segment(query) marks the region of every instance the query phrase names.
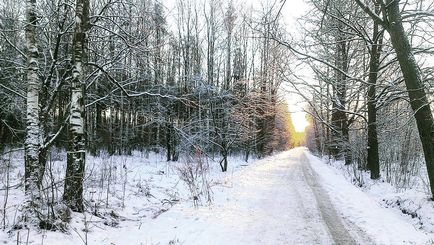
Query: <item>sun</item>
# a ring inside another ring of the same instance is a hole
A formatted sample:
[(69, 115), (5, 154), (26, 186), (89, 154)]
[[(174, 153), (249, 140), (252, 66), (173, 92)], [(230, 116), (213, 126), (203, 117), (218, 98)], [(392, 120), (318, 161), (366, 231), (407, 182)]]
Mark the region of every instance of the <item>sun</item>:
[(296, 132), (300, 133), (304, 132), (309, 123), (306, 118), (306, 113), (304, 112), (295, 112), (291, 113), (291, 118)]

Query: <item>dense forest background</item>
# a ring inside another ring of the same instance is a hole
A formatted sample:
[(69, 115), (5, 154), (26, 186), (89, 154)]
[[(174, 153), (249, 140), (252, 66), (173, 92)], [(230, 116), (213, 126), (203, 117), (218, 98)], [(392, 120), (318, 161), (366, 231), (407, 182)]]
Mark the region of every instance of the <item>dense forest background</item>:
[[(271, 34), (284, 35), (274, 9), (265, 3), (262, 10), (242, 9), (233, 3), (180, 1), (169, 9), (159, 1), (146, 1), (91, 1), (87, 20), (89, 25), (83, 51), (83, 78), (79, 85), (84, 94), (83, 113), (87, 149), (95, 155), (104, 150), (111, 154), (130, 154), (132, 150), (154, 150), (167, 152), (167, 160), (176, 160), (179, 153), (198, 147), (207, 152), (225, 155), (234, 152), (246, 154), (264, 155), (289, 147), (287, 110), (278, 92), (282, 80), (279, 74), (288, 66), (288, 51), (266, 36)], [(40, 126), (43, 150), (47, 152), (50, 146), (67, 147), (68, 133), (66, 126), (69, 122), (73, 73), (74, 45), (74, 2), (62, 1), (38, 1), (35, 6), (36, 20), (35, 39), (37, 51)], [(1, 146), (22, 146), (25, 137), (26, 117), (26, 76), (25, 4), (21, 2), (5, 1), (1, 6), (1, 85), (0, 130)]]

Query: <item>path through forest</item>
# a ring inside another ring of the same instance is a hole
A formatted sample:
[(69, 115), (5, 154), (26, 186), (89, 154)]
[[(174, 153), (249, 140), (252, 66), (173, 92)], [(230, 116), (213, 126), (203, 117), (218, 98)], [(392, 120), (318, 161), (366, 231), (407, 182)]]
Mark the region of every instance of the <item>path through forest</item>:
[[(215, 190), (216, 199), (212, 208), (206, 207), (190, 212), (180, 206), (164, 214), (157, 223), (163, 226), (170, 223), (171, 229), (165, 234), (181, 244), (300, 244), (423, 244), (430, 241), (426, 236), (388, 210), (377, 205), (373, 199), (371, 206), (363, 202), (363, 192), (357, 192), (345, 198), (354, 200), (354, 204), (348, 204), (348, 209), (355, 210), (363, 215), (368, 212), (380, 212), (385, 219), (391, 223), (387, 224), (396, 232), (385, 230), (381, 223), (368, 218), (353, 216), (344, 218), (342, 212), (336, 210), (332, 201), (337, 199), (329, 197), (328, 192), (322, 188), (324, 179), (318, 175), (311, 163), (312, 156), (303, 148), (298, 148), (259, 161), (233, 174), (222, 188)], [(354, 223), (358, 221), (380, 233), (371, 232), (371, 237)], [(150, 234), (155, 234), (164, 227), (149, 224)], [(355, 188), (350, 183), (340, 184), (339, 188)], [(359, 212), (357, 208), (364, 208), (366, 212)], [(360, 199), (362, 207), (356, 206)]]
[[(332, 171), (330, 167), (316, 159), (302, 147), (260, 160), (231, 173), (218, 185), (213, 188), (214, 201), (212, 205), (195, 208), (188, 202), (181, 202), (154, 219), (141, 220), (136, 217), (129, 217), (116, 228), (101, 227), (88, 234), (89, 244), (186, 244), (190, 245), (197, 244), (235, 245), (252, 244), (403, 244), (429, 244), (431, 238), (417, 230), (397, 213), (382, 207), (374, 200)], [(52, 236), (43, 244), (51, 244), (49, 240), (57, 238)], [(77, 244), (77, 240), (71, 237), (71, 244)], [(65, 244), (69, 244), (64, 238), (57, 237)]]

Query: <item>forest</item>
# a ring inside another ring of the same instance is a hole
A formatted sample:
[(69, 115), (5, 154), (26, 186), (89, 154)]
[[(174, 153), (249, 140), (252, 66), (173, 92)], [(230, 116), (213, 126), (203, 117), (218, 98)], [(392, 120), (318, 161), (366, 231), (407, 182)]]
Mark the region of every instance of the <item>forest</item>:
[[(352, 182), (360, 187), (366, 185), (365, 172), (371, 180), (381, 180), (400, 190), (420, 185), (426, 198), (434, 199), (434, 121), (431, 104), (434, 79), (434, 0), (308, 0), (304, 1), (278, 0), (239, 1), (229, 0), (0, 0), (0, 135), (1, 217), (3, 230), (18, 230), (35, 226), (41, 229), (66, 231), (71, 219), (78, 213), (113, 219), (115, 207), (108, 198), (123, 193), (121, 207), (125, 206), (129, 170), (125, 159), (136, 159), (137, 154), (176, 166), (176, 172), (186, 185), (195, 206), (212, 200), (211, 182), (208, 178), (210, 163), (221, 172), (229, 174), (237, 164), (236, 158), (247, 163), (302, 145), (318, 156), (343, 162), (352, 176)], [(291, 104), (287, 98), (295, 98), (302, 106), (309, 124), (305, 132), (297, 132), (291, 117)], [(289, 9), (300, 13), (293, 22), (289, 20)], [(9, 195), (16, 196), (22, 203), (12, 204)], [(94, 203), (93, 193), (100, 193), (100, 203)], [(117, 183), (119, 174), (119, 185), (110, 191), (110, 182)], [(177, 198), (167, 199), (170, 204), (178, 202)], [(164, 175), (171, 171), (159, 170)], [(93, 176), (99, 170), (101, 177)], [(106, 214), (97, 213), (104, 208)]]
[(279, 71), (283, 71), (289, 62), (287, 49), (267, 36), (284, 34), (274, 14), (266, 9), (255, 13), (248, 11), (238, 13), (231, 2), (222, 5), (217, 1), (210, 1), (205, 4), (179, 1), (171, 13), (158, 1), (143, 0), (135, 1), (28, 1), (24, 3), (11, 0), (3, 2), (1, 20), (1, 120), (0, 129), (1, 147), (4, 152), (25, 148), (25, 189), (29, 207), (41, 206), (39, 194), (52, 148), (66, 149), (67, 155), (63, 200), (72, 211), (84, 211), (82, 196), (86, 154), (98, 155), (102, 152), (112, 155), (131, 154), (133, 150), (164, 152), (168, 161), (177, 161), (180, 154), (194, 154), (197, 150), (207, 155), (219, 155), (221, 171), (227, 171), (229, 154), (243, 154), (248, 161), (250, 154), (264, 156), (291, 146), (289, 135), (291, 127), (285, 103), (277, 93), (281, 81)]

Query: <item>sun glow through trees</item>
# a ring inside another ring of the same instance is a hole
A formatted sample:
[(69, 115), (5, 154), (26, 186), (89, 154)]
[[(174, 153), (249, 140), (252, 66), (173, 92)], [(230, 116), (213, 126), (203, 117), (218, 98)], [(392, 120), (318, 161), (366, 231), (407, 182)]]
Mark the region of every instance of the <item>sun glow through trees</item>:
[(305, 131), (306, 127), (310, 124), (309, 123), (306, 118), (306, 113), (304, 112), (295, 112), (291, 113), (291, 118), (296, 132), (300, 133)]

